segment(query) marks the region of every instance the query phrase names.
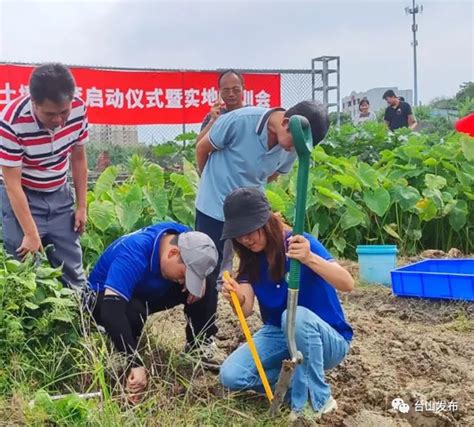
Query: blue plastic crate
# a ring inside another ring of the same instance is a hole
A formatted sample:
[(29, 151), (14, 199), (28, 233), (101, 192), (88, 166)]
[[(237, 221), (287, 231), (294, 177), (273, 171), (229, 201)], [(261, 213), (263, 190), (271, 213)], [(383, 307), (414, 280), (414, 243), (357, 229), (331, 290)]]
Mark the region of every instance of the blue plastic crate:
[(474, 258), (472, 259), (456, 259), (426, 260), (399, 268), (391, 272), (392, 286), (393, 293), (398, 296), (407, 296), (416, 297), (474, 301)]

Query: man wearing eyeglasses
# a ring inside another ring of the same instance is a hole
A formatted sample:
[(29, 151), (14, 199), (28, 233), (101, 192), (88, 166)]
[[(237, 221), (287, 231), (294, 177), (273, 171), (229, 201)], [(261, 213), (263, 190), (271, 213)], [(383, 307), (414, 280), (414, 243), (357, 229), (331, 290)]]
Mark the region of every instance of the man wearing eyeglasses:
[[(214, 338), (217, 332), (215, 324), (215, 317), (217, 306), (217, 290), (216, 285), (221, 263), (225, 265), (232, 262), (233, 253), (231, 244), (227, 244), (226, 249), (220, 238), (221, 231), (220, 227), (215, 228), (215, 221), (196, 209), (196, 220), (195, 224), (196, 230), (205, 233), (214, 241), (219, 254), (219, 261), (215, 270), (207, 279), (206, 292), (202, 300), (196, 303), (196, 308), (200, 309), (202, 323), (207, 325), (201, 340), (201, 345), (191, 349), (188, 344), (185, 351), (201, 357), (206, 367), (217, 369), (226, 356), (215, 342)], [(230, 69), (221, 73), (218, 78), (219, 93), (218, 98), (207, 115), (203, 119), (200, 132), (196, 140), (196, 144), (207, 135), (219, 117), (227, 113), (240, 109), (245, 106), (243, 102), (244, 82), (243, 76), (234, 70)]]
[(220, 115), (244, 107), (243, 101), (244, 81), (242, 74), (230, 69), (221, 73), (218, 78), (219, 93), (218, 98), (212, 107), (210, 111), (204, 118), (201, 126), (201, 130), (196, 140), (196, 143), (200, 141), (209, 131), (214, 123)]

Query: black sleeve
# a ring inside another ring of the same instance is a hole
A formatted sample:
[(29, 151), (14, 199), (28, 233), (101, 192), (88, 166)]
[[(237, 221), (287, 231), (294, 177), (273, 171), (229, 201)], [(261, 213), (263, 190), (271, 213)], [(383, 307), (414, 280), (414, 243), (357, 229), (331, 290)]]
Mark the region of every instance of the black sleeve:
[(209, 112), (204, 118), (201, 126), (200, 131), (202, 131), (207, 125), (210, 121), (211, 120), (211, 116)]
[(405, 109), (407, 116), (413, 114), (412, 109), (410, 105), (411, 104), (405, 103)]
[(389, 111), (387, 107), (384, 114), (384, 119), (385, 121), (389, 121)]
[(116, 295), (105, 295), (102, 302), (100, 312), (102, 323), (117, 350), (127, 355), (131, 363), (136, 366), (140, 366), (140, 362), (136, 358), (138, 345), (136, 337), (133, 336), (132, 329), (126, 314), (126, 308), (128, 303), (123, 297)]

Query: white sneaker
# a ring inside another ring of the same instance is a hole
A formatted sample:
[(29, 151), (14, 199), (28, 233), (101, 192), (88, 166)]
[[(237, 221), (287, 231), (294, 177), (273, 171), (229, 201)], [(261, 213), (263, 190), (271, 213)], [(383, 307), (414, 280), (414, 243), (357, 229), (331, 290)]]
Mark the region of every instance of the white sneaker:
[(185, 353), (189, 356), (194, 359), (198, 359), (204, 366), (212, 370), (219, 370), (221, 365), (227, 356), (223, 350), (219, 348), (217, 344), (213, 338), (198, 347), (194, 349), (185, 348)]
[(312, 420), (316, 421), (320, 419), (323, 415), (333, 411), (337, 410), (337, 403), (335, 399), (331, 395), (323, 406), (319, 411), (315, 411), (312, 407), (311, 402), (309, 402), (305, 405), (301, 411), (291, 411), (289, 418), (289, 422), (292, 423), (302, 419), (310, 421)]

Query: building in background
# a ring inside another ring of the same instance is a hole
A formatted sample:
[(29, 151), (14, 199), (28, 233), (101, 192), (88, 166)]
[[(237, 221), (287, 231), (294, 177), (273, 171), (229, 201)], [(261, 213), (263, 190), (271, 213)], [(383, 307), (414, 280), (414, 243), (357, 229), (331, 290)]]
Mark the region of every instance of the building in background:
[(394, 91), (397, 96), (401, 96), (405, 98), (405, 101), (412, 105), (413, 97), (412, 89), (400, 90), (396, 87), (380, 87), (370, 89), (364, 92), (353, 92), (348, 96), (342, 98), (342, 112), (345, 113), (350, 114), (353, 119), (358, 112), (358, 106), (361, 99), (366, 98), (369, 100), (371, 111), (378, 112), (380, 109), (388, 107), (386, 101), (382, 99), (383, 94), (390, 89)]
[(139, 143), (137, 126), (127, 125), (90, 125), (90, 137), (91, 141), (104, 144), (123, 145), (129, 146), (132, 145), (136, 145)]

